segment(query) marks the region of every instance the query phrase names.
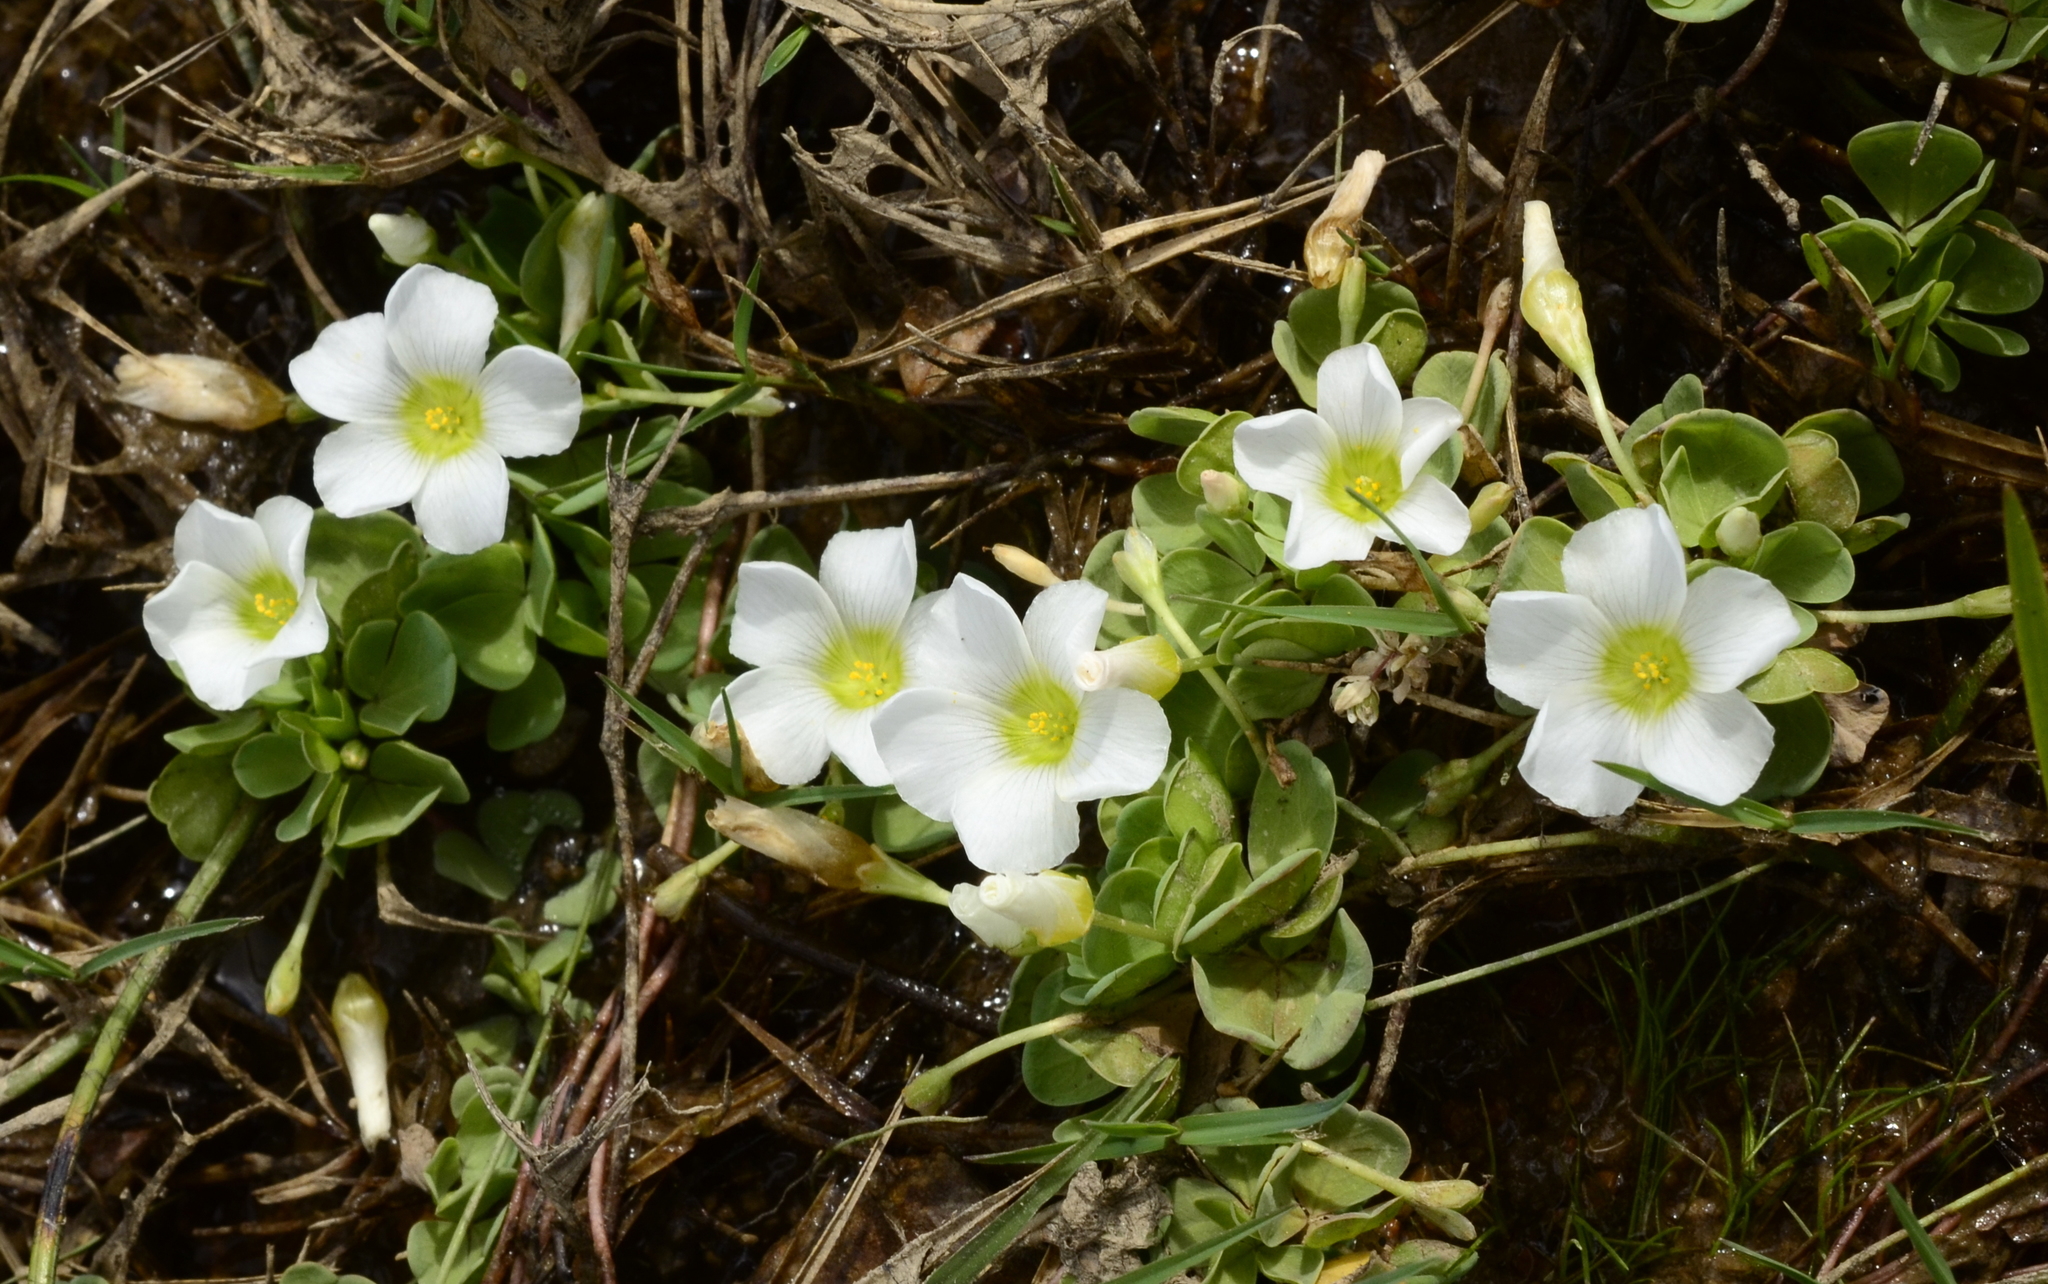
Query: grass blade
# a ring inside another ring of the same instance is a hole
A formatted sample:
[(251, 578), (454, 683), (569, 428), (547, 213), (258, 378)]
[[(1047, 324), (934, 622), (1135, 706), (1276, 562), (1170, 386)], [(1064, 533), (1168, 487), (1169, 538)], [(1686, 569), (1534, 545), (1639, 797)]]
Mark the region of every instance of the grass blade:
[[(1936, 1284), (1957, 1284), (1954, 1272), (1927, 1231), (1894, 1186), (1887, 1182), (1885, 1190), (1895, 1215), (1908, 1236), (1922, 1264)], [(2013, 511), (2008, 506), (2008, 515)]]
[(1422, 552), (1390, 518), (1384, 510), (1353, 487), (1347, 486), (1346, 493), (1374, 514), (1403, 544), (1426, 582), (1442, 613), (1457, 625), (1457, 633), (1473, 633), (1474, 629), (1451, 600), (1448, 588)]
[(1390, 607), (1354, 605), (1334, 605), (1287, 607), (1235, 603), (1192, 595), (1173, 595), (1171, 600), (1214, 606), (1235, 614), (1247, 614), (1262, 618), (1293, 620), (1399, 632), (1427, 636), (1452, 636), (1460, 631), (1455, 622), (1442, 613)]
[(773, 77), (786, 68), (801, 50), (812, 31), (810, 25), (800, 25), (776, 45), (763, 65), (758, 84), (765, 86)]
[(2004, 492), (2004, 529), (2009, 583), (2011, 587), (2014, 631), (2030, 725), (2033, 733), (2037, 765), (2048, 779), (2048, 582), (2044, 582), (2040, 551), (2016, 491), (2008, 485)]
[(151, 933), (119, 943), (96, 955), (77, 970), (77, 977), (83, 979), (116, 964), (159, 947), (175, 944), (186, 940), (209, 936), (261, 921), (258, 916), (209, 920)]
[(1213, 1237), (1179, 1253), (1153, 1261), (1147, 1265), (1115, 1277), (1106, 1284), (1160, 1284), (1176, 1276), (1184, 1269), (1206, 1261), (1239, 1242), (1262, 1231), (1296, 1210), (1289, 1206)]

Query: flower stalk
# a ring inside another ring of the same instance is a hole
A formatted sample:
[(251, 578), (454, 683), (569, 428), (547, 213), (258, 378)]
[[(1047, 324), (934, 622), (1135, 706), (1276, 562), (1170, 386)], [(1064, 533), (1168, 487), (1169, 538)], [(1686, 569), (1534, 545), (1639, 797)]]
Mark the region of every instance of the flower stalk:
[(264, 999), (266, 1012), (274, 1016), (286, 1016), (293, 1010), (301, 987), (303, 952), (313, 918), (334, 877), (333, 865), (323, 856), (318, 860), (315, 875), (290, 938), (271, 970), (265, 984)]
[(906, 1107), (920, 1114), (932, 1114), (942, 1108), (952, 1092), (953, 1081), (957, 1074), (1000, 1053), (1030, 1042), (1098, 1024), (1099, 1015), (1084, 1011), (1070, 1013), (1000, 1035), (979, 1045), (951, 1061), (920, 1074), (903, 1090)]
[(1913, 608), (1868, 611), (1848, 610), (1818, 610), (1813, 613), (1822, 623), (1863, 624), (1901, 623), (1946, 618), (1985, 619), (2002, 618), (2012, 614), (2012, 597), (2010, 586), (1996, 586), (1948, 602)]
[[(1151, 612), (1187, 662), (1196, 662), (1204, 658), (1205, 650), (1188, 633), (1167, 601), (1160, 572), (1156, 548), (1148, 537), (1134, 527), (1126, 532), (1124, 546), (1112, 556), (1112, 563), (1125, 584)], [(1263, 747), (1254, 724), (1220, 675), (1211, 666), (1198, 669), (1240, 728), (1256, 754), (1263, 757)]]

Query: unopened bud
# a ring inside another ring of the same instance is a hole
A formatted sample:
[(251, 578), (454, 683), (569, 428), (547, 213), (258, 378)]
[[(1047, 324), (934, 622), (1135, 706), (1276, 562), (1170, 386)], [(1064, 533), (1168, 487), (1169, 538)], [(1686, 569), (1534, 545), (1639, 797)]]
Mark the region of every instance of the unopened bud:
[(1470, 530), (1475, 534), (1489, 526), (1505, 512), (1514, 492), (1509, 483), (1497, 481), (1480, 488), (1469, 510)]
[(118, 384), (112, 394), (117, 400), (176, 419), (247, 431), (274, 421), (285, 413), (285, 395), (269, 380), (247, 368), (211, 358), (188, 354), (160, 354), (152, 356), (127, 355), (122, 356), (113, 370)]
[[(713, 717), (698, 724), (692, 731), (692, 739), (721, 763), (730, 763), (732, 737), (722, 698), (717, 705)], [(764, 770), (742, 731), (740, 762), (744, 785), (748, 791), (767, 792), (779, 786)]]
[(1358, 155), (1333, 194), (1329, 205), (1311, 226), (1304, 243), (1303, 260), (1311, 287), (1320, 289), (1335, 286), (1342, 278), (1347, 263), (1353, 256), (1353, 247), (1345, 239), (1360, 223), (1375, 185), (1386, 163), (1382, 152), (1368, 150)]
[(1021, 548), (1010, 544), (995, 544), (987, 550), (1005, 570), (1025, 581), (1042, 588), (1049, 587), (1064, 581), (1045, 562)]
[(1376, 724), (1380, 711), (1381, 693), (1368, 676), (1346, 676), (1338, 680), (1331, 693), (1330, 704), (1333, 712), (1359, 728), (1369, 728)]
[(360, 1140), (367, 1149), (391, 1135), (387, 1048), (388, 1010), (372, 981), (357, 972), (343, 976), (334, 995), (331, 1012), (357, 1111)]
[(1725, 514), (1716, 527), (1715, 537), (1718, 547), (1731, 558), (1745, 561), (1754, 555), (1759, 548), (1762, 536), (1760, 520), (1752, 510), (1738, 506)]
[(1162, 637), (1150, 635), (1128, 640), (1111, 649), (1092, 652), (1076, 662), (1076, 678), (1084, 691), (1100, 691), (1114, 686), (1137, 690), (1156, 699), (1163, 699), (1177, 683), (1181, 675), (1178, 655), (1171, 643)]
[(979, 885), (962, 883), (953, 887), (949, 903), (955, 916), (989, 946), (1013, 954), (1022, 954), (1071, 942), (1087, 932), (1094, 914), (1092, 890), (1084, 878), (1066, 873), (1046, 872), (1026, 875), (990, 874)]
[(577, 334), (593, 314), (601, 301), (596, 296), (604, 232), (610, 216), (610, 197), (600, 191), (583, 194), (563, 221), (557, 233), (562, 275), (562, 301), (558, 349), (566, 354)]
[(1490, 621), (1490, 611), (1484, 602), (1470, 590), (1460, 585), (1447, 585), (1448, 595), (1460, 614), (1473, 624), (1484, 625)]
[(946, 891), (915, 870), (891, 858), (851, 831), (811, 814), (788, 808), (765, 808), (726, 797), (704, 816), (709, 826), (739, 844), (807, 874), (829, 887), (942, 904), (950, 903)]
[(1984, 619), (2005, 617), (2012, 614), (2012, 596), (2010, 586), (1998, 586), (1967, 595), (1956, 602), (1957, 615), (1963, 618)]
[(1523, 315), (1565, 365), (1584, 379), (1594, 378), (1594, 361), (1578, 283), (1566, 269), (1549, 208), (1546, 202), (1530, 201), (1523, 206), (1523, 282), (1521, 304)]
[(375, 213), (368, 217), (369, 229), (387, 257), (400, 266), (408, 267), (427, 259), (438, 251), (437, 237), (431, 225), (424, 219), (409, 211), (402, 214)]
[(1225, 517), (1236, 516), (1242, 512), (1249, 500), (1250, 492), (1246, 484), (1233, 474), (1225, 471), (1209, 469), (1200, 473), (1200, 484), (1205, 503), (1213, 513)]
[(1124, 584), (1141, 599), (1149, 603), (1153, 597), (1163, 597), (1163, 589), (1156, 547), (1146, 535), (1134, 526), (1126, 530), (1122, 548), (1113, 555), (1112, 562)]
[(465, 162), (475, 168), (489, 168), (511, 163), (517, 160), (519, 154), (511, 145), (496, 137), (482, 135), (473, 139), (463, 148), (462, 157)]

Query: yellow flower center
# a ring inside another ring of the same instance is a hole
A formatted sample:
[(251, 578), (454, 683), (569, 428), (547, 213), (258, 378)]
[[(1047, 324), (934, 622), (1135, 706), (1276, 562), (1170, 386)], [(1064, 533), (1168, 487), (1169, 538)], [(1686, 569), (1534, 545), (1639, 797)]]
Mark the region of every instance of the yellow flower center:
[(238, 612), (240, 625), (251, 635), (266, 641), (274, 637), (295, 614), (299, 605), (296, 588), (281, 570), (271, 568), (257, 573), (244, 587), (247, 595)]
[(461, 428), (463, 420), (458, 408), (445, 406), (436, 406), (428, 409), (423, 416), (425, 427), (431, 432), (455, 434)]
[(1640, 626), (1619, 632), (1608, 644), (1602, 667), (1603, 681), (1611, 698), (1624, 709), (1639, 716), (1660, 715), (1685, 696), (1691, 687), (1690, 664), (1680, 640), (1669, 629), (1659, 626)]
[(1063, 762), (1072, 751), (1079, 720), (1079, 705), (1073, 694), (1042, 672), (1019, 685), (1004, 703), (1004, 715), (1000, 723), (1004, 739), (1015, 759), (1028, 766), (1048, 766)]
[(845, 637), (826, 654), (821, 665), (820, 676), (828, 692), (844, 707), (850, 709), (870, 708), (886, 701), (901, 689), (903, 666), (901, 653), (895, 639), (884, 634), (866, 634)]
[(408, 442), (418, 454), (439, 462), (466, 453), (479, 438), (482, 427), (481, 405), (474, 387), (466, 381), (439, 376), (416, 380), (401, 404), (400, 417), (407, 431)]
[(1325, 489), (1330, 506), (1340, 513), (1361, 521), (1378, 521), (1373, 508), (1386, 512), (1399, 500), (1404, 490), (1398, 457), (1389, 450), (1349, 447), (1332, 462)]

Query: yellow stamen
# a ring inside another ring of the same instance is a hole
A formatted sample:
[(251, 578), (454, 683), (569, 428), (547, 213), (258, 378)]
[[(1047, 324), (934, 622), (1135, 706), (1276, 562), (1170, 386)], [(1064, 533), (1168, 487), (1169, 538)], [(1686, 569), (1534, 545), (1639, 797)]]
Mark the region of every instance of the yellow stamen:
[(1026, 721), (1026, 730), (1046, 739), (1055, 745), (1063, 744), (1072, 738), (1074, 727), (1072, 718), (1061, 713), (1037, 709), (1028, 715)]
[(463, 417), (456, 408), (447, 406), (435, 406), (427, 409), (423, 417), (424, 425), (429, 431), (453, 435), (459, 434), (463, 425)]
[(1381, 504), (1382, 488), (1379, 482), (1363, 475), (1355, 476), (1352, 482), (1352, 488), (1376, 506)]
[(274, 596), (258, 591), (253, 594), (253, 609), (259, 614), (269, 619), (281, 622), (287, 620), (295, 613), (298, 603), (295, 598), (288, 596)]
[(1669, 685), (1671, 680), (1666, 671), (1670, 664), (1669, 657), (1662, 654), (1653, 655), (1646, 651), (1640, 653), (1632, 665), (1632, 670), (1636, 678), (1641, 682), (1643, 690), (1648, 691), (1656, 684)]

